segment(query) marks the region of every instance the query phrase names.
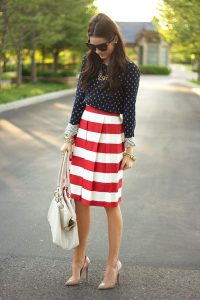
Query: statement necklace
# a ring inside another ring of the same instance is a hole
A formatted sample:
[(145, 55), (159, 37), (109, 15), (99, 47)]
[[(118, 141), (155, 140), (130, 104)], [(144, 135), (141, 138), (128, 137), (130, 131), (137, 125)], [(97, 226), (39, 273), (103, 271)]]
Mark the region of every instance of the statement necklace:
[(101, 71), (98, 75), (98, 80), (107, 80), (108, 79), (108, 75), (103, 75)]

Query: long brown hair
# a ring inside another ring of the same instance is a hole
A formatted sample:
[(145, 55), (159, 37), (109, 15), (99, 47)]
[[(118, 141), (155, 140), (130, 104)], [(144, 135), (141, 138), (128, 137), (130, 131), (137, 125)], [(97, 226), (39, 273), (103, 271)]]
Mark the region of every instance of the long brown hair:
[[(91, 18), (89, 23), (88, 30), (88, 38), (92, 36), (105, 38), (107, 41), (111, 40), (114, 35), (118, 35), (118, 42), (116, 43), (112, 53), (110, 59), (107, 71), (108, 73), (108, 79), (105, 83), (101, 88), (110, 87), (111, 92), (116, 91), (121, 85), (120, 81), (119, 74), (126, 71), (128, 57), (126, 55), (124, 42), (119, 28), (117, 24), (111, 19), (107, 15), (100, 13)], [(102, 66), (102, 61), (98, 54), (94, 51), (89, 50), (86, 55), (87, 59), (85, 66), (82, 72), (82, 82), (81, 86), (84, 91), (89, 87), (91, 80), (95, 79), (98, 75)]]

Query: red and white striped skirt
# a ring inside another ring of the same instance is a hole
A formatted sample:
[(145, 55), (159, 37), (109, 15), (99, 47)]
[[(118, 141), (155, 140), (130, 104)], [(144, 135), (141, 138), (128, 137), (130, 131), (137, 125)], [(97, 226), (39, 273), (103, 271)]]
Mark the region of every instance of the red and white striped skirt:
[(122, 186), (123, 170), (120, 169), (124, 150), (125, 149), (123, 140), (124, 136), (124, 129), (121, 114), (106, 112), (95, 108), (89, 105), (86, 105), (81, 118), (77, 134), (75, 138), (75, 142), (72, 155), (70, 162), (70, 178), (71, 198), (81, 202), (86, 205), (109, 207), (116, 207), (122, 200)]

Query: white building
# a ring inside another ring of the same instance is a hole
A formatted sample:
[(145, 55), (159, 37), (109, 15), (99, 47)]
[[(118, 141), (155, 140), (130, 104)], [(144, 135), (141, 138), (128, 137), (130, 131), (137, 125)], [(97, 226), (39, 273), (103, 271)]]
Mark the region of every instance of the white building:
[(122, 33), (126, 43), (126, 46), (135, 48), (137, 53), (137, 63), (140, 65), (150, 65), (169, 66), (169, 45), (164, 41), (163, 41), (158, 32), (154, 26), (152, 22), (116, 22), (118, 25)]

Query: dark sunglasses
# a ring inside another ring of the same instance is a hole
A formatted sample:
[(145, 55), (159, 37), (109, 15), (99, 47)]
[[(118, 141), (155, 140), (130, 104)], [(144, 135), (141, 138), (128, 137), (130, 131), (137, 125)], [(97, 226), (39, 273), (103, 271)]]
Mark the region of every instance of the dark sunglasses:
[(89, 43), (89, 39), (88, 42), (85, 43), (90, 50), (95, 51), (97, 50), (95, 49), (99, 49), (101, 51), (106, 51), (108, 47), (109, 43), (111, 43), (113, 40), (115, 36), (113, 38), (106, 43), (104, 43), (96, 45)]

